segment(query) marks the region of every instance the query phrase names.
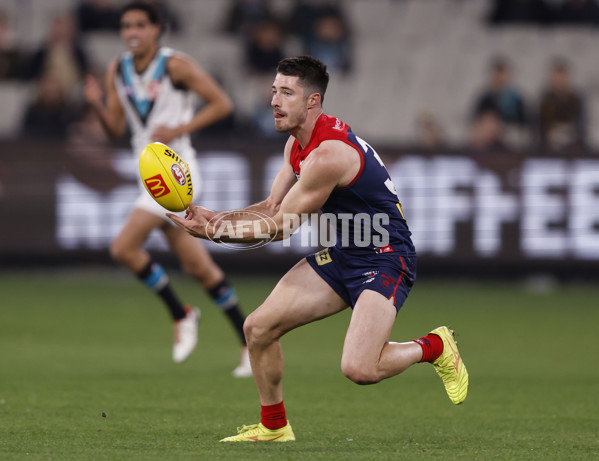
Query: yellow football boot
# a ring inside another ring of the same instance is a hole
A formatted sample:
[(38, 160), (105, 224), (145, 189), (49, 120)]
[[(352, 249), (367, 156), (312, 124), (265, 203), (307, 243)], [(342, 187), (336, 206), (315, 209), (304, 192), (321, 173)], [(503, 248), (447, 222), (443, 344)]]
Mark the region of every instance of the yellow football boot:
[(287, 422), (286, 426), (276, 430), (270, 430), (260, 423), (247, 426), (245, 425), (237, 429), (238, 434), (220, 440), (220, 442), (282, 442), (295, 441), (295, 436), (289, 422)]
[(442, 340), (444, 348), (442, 353), (432, 364), (436, 371), (443, 381), (448, 396), (453, 403), (457, 405), (463, 402), (466, 398), (468, 390), (469, 380), (468, 373), (459, 353), (456, 340), (455, 340), (453, 331), (445, 326), (440, 326), (429, 333), (438, 335)]

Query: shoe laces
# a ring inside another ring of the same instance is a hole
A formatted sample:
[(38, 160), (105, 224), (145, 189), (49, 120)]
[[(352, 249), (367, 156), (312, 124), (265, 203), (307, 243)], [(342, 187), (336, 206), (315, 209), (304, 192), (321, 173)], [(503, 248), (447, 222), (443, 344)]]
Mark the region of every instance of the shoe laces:
[(258, 424), (255, 424), (251, 425), (242, 425), (241, 427), (237, 427), (237, 431), (239, 435), (240, 434), (245, 433), (258, 428)]
[[(439, 364), (438, 362), (438, 370), (441, 375), (448, 377), (452, 377), (454, 373), (458, 372), (456, 354), (450, 344), (449, 346), (452, 350), (452, 354), (447, 354)], [(452, 337), (457, 348), (458, 342), (452, 334)]]

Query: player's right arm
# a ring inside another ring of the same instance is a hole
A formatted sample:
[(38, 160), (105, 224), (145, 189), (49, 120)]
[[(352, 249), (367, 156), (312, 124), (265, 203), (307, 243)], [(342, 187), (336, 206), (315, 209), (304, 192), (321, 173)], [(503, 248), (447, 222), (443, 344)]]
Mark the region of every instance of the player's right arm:
[(119, 100), (115, 82), (115, 78), (118, 62), (115, 60), (110, 64), (106, 73), (105, 83), (106, 91), (106, 103), (103, 102), (104, 94), (99, 84), (93, 76), (87, 75), (84, 91), (85, 98), (98, 116), (105, 131), (111, 138), (118, 138), (125, 134), (126, 128), (126, 121), (124, 111)]

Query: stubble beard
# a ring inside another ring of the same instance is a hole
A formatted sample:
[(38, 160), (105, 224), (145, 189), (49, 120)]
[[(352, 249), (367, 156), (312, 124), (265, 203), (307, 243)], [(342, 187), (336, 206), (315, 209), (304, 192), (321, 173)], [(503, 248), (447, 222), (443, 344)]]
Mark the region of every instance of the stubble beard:
[(282, 121), (287, 119), (279, 120), (275, 119), (274, 124), (275, 130), (280, 133), (282, 133), (289, 132), (289, 128), (287, 124), (283, 124)]

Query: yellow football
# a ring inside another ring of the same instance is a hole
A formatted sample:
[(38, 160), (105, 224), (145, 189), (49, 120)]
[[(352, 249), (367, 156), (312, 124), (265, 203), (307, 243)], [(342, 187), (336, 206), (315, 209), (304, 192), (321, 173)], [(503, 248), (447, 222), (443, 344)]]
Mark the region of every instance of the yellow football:
[(165, 144), (155, 142), (147, 145), (141, 153), (139, 159), (139, 168), (142, 181), (147, 191), (154, 199), (158, 203), (169, 211), (177, 212), (185, 210), (191, 202), (193, 197), (193, 188), (190, 170), (186, 162)]

